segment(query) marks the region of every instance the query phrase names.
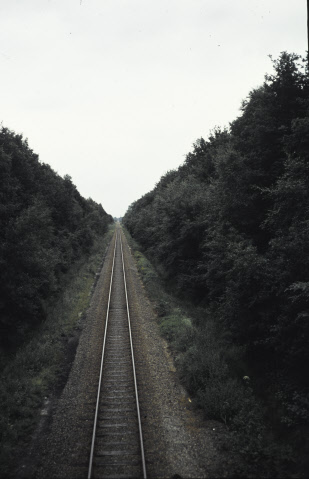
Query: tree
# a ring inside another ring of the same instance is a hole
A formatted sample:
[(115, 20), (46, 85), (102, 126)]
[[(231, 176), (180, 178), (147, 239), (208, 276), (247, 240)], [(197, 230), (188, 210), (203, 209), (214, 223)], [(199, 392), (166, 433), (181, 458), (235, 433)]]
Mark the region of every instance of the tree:
[(0, 310), (1, 339), (0, 346), (10, 346), (23, 338), (23, 334), (45, 317), (45, 304), (60, 288), (62, 276), (79, 257), (90, 253), (94, 239), (105, 233), (107, 226), (112, 220), (102, 207), (91, 200), (82, 198), (69, 176), (62, 178), (48, 166), (40, 163), (37, 155), (30, 149), (26, 140), (3, 127), (0, 131)]

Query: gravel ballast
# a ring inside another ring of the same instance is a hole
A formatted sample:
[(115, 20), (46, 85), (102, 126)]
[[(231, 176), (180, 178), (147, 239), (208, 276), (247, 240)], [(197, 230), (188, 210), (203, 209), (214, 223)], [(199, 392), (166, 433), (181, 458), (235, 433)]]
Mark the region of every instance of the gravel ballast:
[[(147, 468), (148, 478), (168, 478), (177, 477), (188, 478), (231, 477), (235, 461), (228, 452), (224, 452), (220, 446), (222, 439), (226, 440), (226, 430), (224, 425), (215, 421), (205, 421), (199, 412), (193, 409), (190, 399), (178, 380), (177, 373), (166, 341), (160, 336), (157, 320), (139, 277), (135, 261), (125, 238), (122, 233), (134, 347)], [(103, 338), (114, 242), (114, 237), (110, 245), (85, 318), (75, 357), (68, 380), (59, 399), (54, 399), (44, 413), (48, 418), (40, 432), (31, 466), (24, 477), (77, 479), (87, 477), (88, 462), (92, 431), (92, 425)]]

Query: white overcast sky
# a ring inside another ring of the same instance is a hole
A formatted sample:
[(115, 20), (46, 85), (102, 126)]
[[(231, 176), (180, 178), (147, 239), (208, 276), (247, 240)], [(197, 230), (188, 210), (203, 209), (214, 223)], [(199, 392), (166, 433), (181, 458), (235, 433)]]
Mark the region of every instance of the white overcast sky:
[(283, 50), (304, 55), (307, 49), (306, 0), (69, 0), (0, 0), (0, 123), (29, 139), (29, 145), (39, 156), (41, 162), (47, 163), (62, 176), (68, 173), (82, 195), (102, 204), (105, 210), (114, 216), (122, 216), (131, 203), (153, 188), (165, 172), (181, 165), (196, 139), (207, 136), (215, 126), (226, 126), (238, 116), (241, 102), (252, 89), (262, 84), (265, 72), (272, 73), (269, 53), (276, 59)]

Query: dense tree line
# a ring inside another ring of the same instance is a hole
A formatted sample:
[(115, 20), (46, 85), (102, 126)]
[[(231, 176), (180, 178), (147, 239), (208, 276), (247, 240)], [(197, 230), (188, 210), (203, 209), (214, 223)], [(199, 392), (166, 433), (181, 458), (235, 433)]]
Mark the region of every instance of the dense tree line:
[(90, 253), (95, 238), (103, 235), (112, 219), (101, 206), (90, 199), (86, 199), (81, 196), (69, 176), (61, 177), (51, 169), (49, 165), (40, 163), (37, 155), (30, 149), (26, 140), (3, 126), (0, 131), (0, 308), (1, 346), (5, 347), (14, 344), (28, 330), (44, 318), (45, 304), (48, 298), (59, 290), (62, 277), (79, 258)]
[(297, 55), (284, 52), (273, 64), (273, 75), (267, 75), (262, 86), (252, 91), (242, 105), (240, 116), (225, 130), (215, 130), (207, 140), (199, 139), (178, 170), (168, 172), (151, 191), (131, 205), (124, 218), (125, 226), (178, 292), (206, 309), (211, 316), (242, 350), (257, 390), (271, 398), (278, 422), (291, 428), (309, 421), (308, 381), (309, 355), (308, 343), (309, 335), (309, 81), (307, 64)]

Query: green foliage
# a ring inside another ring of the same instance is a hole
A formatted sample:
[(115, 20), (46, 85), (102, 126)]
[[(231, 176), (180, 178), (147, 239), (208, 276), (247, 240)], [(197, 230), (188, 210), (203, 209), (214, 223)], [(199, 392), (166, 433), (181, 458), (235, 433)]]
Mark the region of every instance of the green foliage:
[(60, 289), (63, 274), (78, 260), (83, 256), (89, 254), (97, 237), (102, 237), (112, 219), (106, 214), (101, 205), (81, 197), (68, 174), (63, 179), (47, 165), (41, 163), (21, 135), (17, 135), (5, 128), (1, 128), (0, 133), (0, 320), (1, 333), (0, 347), (12, 348), (24, 338), (25, 334), (45, 317), (46, 301)]
[[(181, 301), (172, 297), (166, 290), (153, 266), (142, 253), (138, 250), (139, 246), (132, 239), (127, 231), (125, 231), (127, 238), (133, 249), (139, 271), (149, 297), (151, 298), (158, 317), (159, 327), (161, 334), (168, 342), (173, 354), (178, 373), (183, 384), (187, 388), (194, 404), (203, 410), (206, 418), (219, 420), (225, 423), (229, 431), (229, 437), (227, 447), (245, 456), (248, 462), (259, 464), (259, 473), (265, 465), (260, 462), (267, 456), (267, 461), (273, 462), (281, 452), (281, 448), (276, 449), (267, 439), (261, 405), (255, 396), (250, 383), (250, 378), (244, 375), (246, 367), (241, 360), (242, 352), (240, 348), (232, 345), (230, 341), (230, 335), (224, 333), (211, 318), (207, 311), (189, 306), (189, 310), (195, 319), (191, 318), (188, 312), (188, 303), (180, 307)], [(239, 471), (242, 475), (253, 474), (252, 463), (243, 470)], [(272, 466), (266, 467), (268, 473)]]
[[(230, 333), (230, 340), (244, 351), (243, 359), (256, 377), (253, 389), (264, 401), (266, 411), (275, 397), (277, 410), (268, 427), (277, 427), (277, 434), (281, 434), (285, 424), (287, 434), (292, 434), (297, 445), (299, 417), (304, 427), (309, 428), (308, 380), (309, 356), (308, 350), (309, 330), (308, 322), (309, 246), (309, 84), (308, 65), (297, 55), (283, 52), (278, 60), (273, 61), (274, 73), (266, 76), (264, 84), (251, 92), (243, 103), (241, 115), (231, 124), (229, 130), (215, 130), (207, 141), (199, 139), (180, 168), (165, 175), (152, 191), (131, 205), (123, 220), (126, 227), (177, 294), (206, 309), (218, 329)], [(215, 355), (201, 354), (196, 342), (190, 339), (184, 366), (189, 388), (196, 388), (202, 377), (209, 383), (214, 368), (223, 378), (225, 361)], [(204, 404), (217, 404), (216, 416), (225, 417), (223, 402), (214, 398), (225, 398), (224, 380), (220, 379), (223, 390), (215, 383), (202, 393)], [(232, 379), (229, 391), (239, 390)], [(165, 315), (163, 302), (158, 307), (161, 316)], [(168, 330), (174, 331), (174, 320), (170, 319)], [(201, 332), (208, 321), (200, 321)], [(235, 405), (241, 401), (236, 393), (234, 399)], [(305, 451), (304, 443), (299, 449)]]
[(2, 352), (0, 359), (0, 473), (1, 477), (14, 477), (14, 468), (17, 457), (24, 453), (23, 448), (29, 442), (40, 419), (40, 411), (43, 407), (44, 399), (61, 391), (70, 368), (75, 353), (69, 343), (71, 338), (78, 338), (79, 331), (83, 328), (83, 318), (89, 304), (92, 289), (98, 269), (102, 263), (102, 256), (112, 235), (108, 234), (102, 239), (95, 242), (90, 256), (78, 260), (66, 275), (62, 285), (62, 290), (46, 308), (46, 320), (35, 330), (29, 336), (27, 341), (13, 354), (6, 355)]
[(137, 261), (139, 271), (145, 283), (148, 283), (154, 280), (157, 276), (157, 275), (144, 255), (143, 255), (138, 251), (137, 250), (134, 254), (135, 258)]
[(194, 332), (191, 319), (187, 317), (183, 316), (183, 314), (178, 308), (174, 308), (171, 314), (164, 316), (160, 322), (160, 331), (163, 337), (165, 337), (172, 345), (175, 350), (180, 352), (186, 350), (189, 344), (194, 336)]

